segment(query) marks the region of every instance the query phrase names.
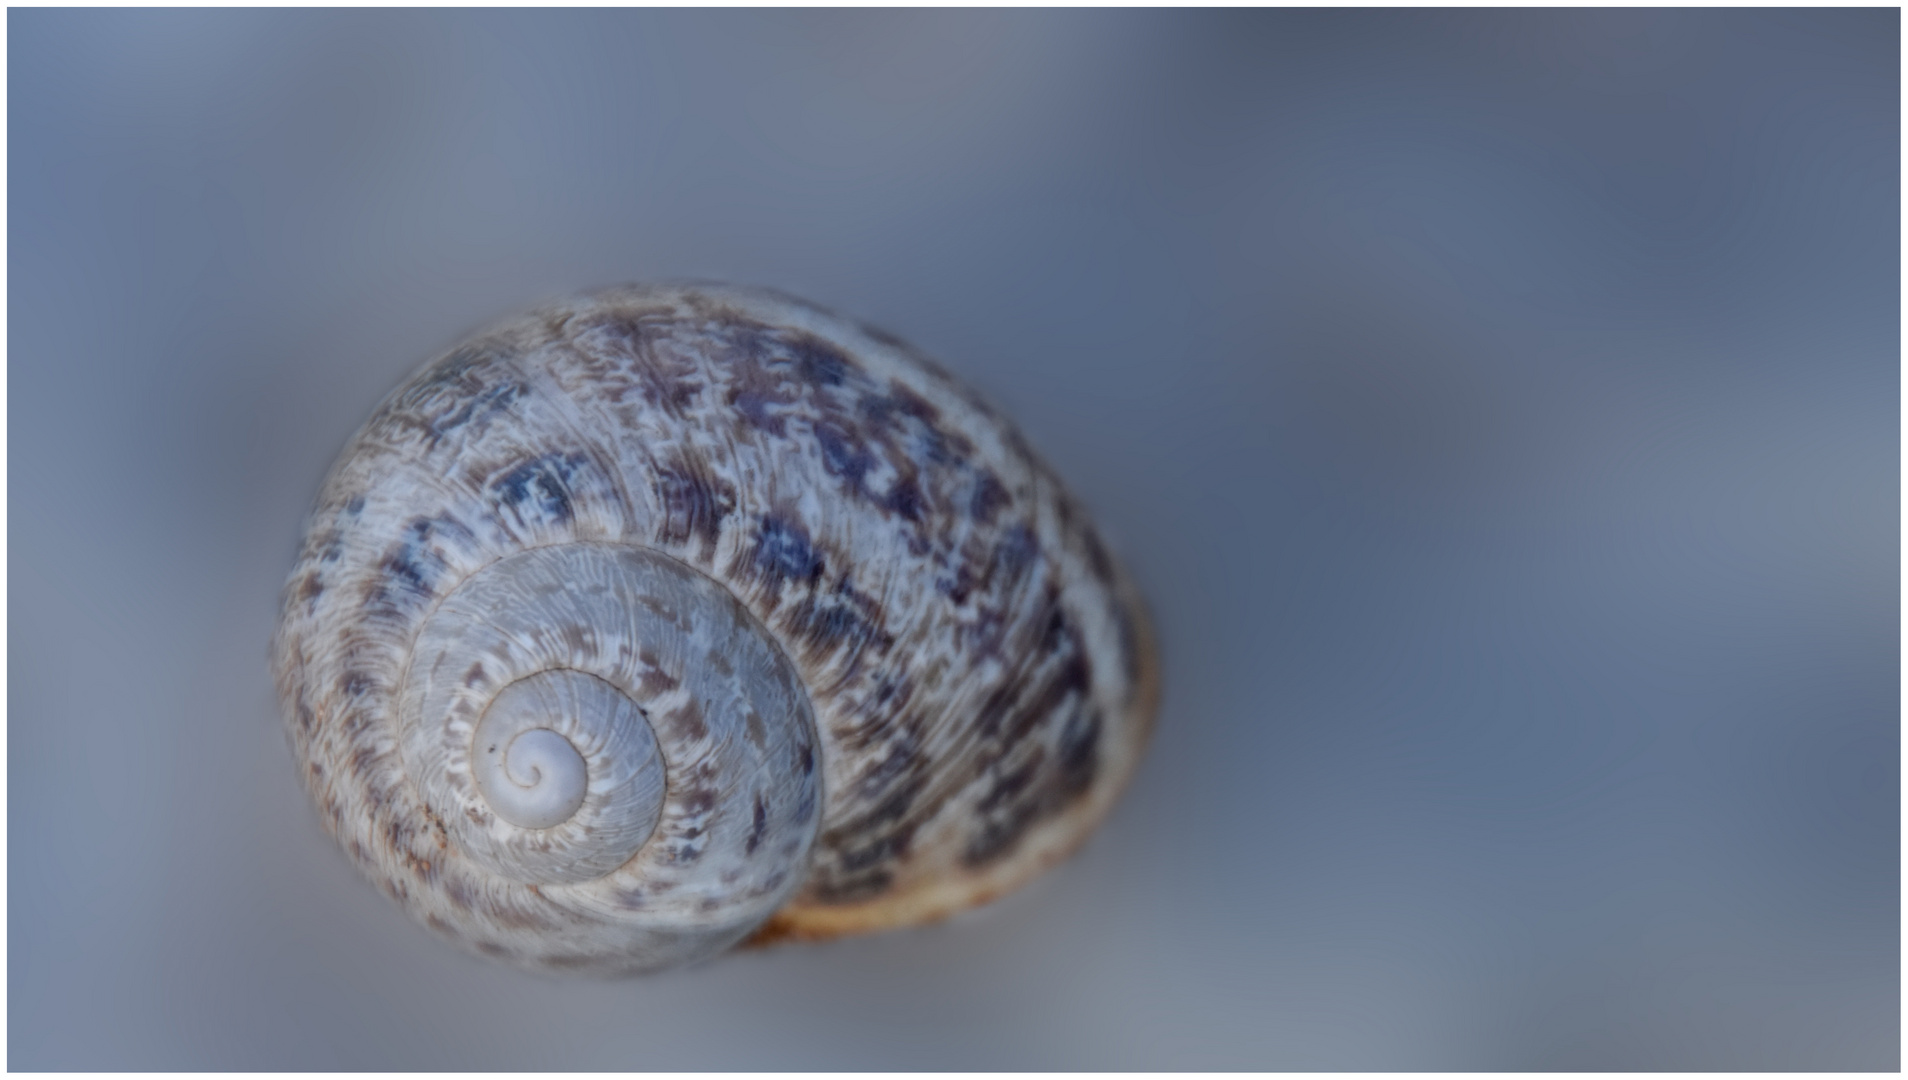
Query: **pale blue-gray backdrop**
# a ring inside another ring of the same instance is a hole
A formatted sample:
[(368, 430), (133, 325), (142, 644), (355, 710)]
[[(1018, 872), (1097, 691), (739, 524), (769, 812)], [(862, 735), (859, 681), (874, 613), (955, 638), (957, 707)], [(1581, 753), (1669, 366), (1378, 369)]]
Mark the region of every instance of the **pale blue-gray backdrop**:
[[(1894, 1069), (1898, 1063), (1898, 13), (1894, 11), (13, 11), (9, 13), (8, 1064), (15, 1068), (733, 1068)], [(570, 289), (681, 275), (736, 279), (810, 296), (914, 340), (1007, 407), (1101, 519), (1156, 606), (1168, 682), (1156, 744), (1129, 797), (1077, 860), (989, 911), (923, 932), (747, 955), (639, 982), (549, 982), (461, 955), (410, 924), (324, 838), (289, 762), (266, 669), (266, 642), (309, 499), (340, 444), (406, 370), (477, 326)]]

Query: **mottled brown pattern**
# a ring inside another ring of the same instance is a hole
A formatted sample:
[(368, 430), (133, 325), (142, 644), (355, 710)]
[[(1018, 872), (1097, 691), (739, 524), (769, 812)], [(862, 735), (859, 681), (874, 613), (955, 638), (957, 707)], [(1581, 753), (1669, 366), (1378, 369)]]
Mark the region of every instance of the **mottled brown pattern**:
[[(583, 542), (633, 545), (665, 554), (724, 585), (800, 671), (822, 743), (791, 743), (790, 775), (822, 774), (821, 793), (793, 804), (758, 795), (730, 810), (712, 776), (670, 775), (670, 804), (685, 822), (665, 843), (670, 864), (695, 865), (705, 854), (702, 820), (734, 814), (739, 858), (768, 851), (777, 813), (819, 829), (797, 896), (758, 931), (757, 939), (818, 937), (935, 919), (1013, 888), (1069, 852), (1105, 813), (1137, 762), (1158, 693), (1149, 632), (1135, 591), (1091, 524), (1013, 429), (982, 401), (899, 341), (777, 295), (704, 286), (605, 292), (502, 326), (429, 365), (378, 409), (329, 478), (286, 595), (276, 666), (293, 746), (306, 760), (336, 764), (307, 774), (314, 794), (355, 861), (427, 923), (471, 948), (543, 966), (644, 967), (627, 946), (608, 947), (593, 962), (575, 949), (607, 917), (553, 909), (543, 893), (471, 885), (473, 870), (438, 826), (416, 836), (421, 806), (388, 734), (401, 672), (417, 626), (463, 582), (516, 549)], [(683, 692), (639, 641), (634, 691), (653, 696)], [(679, 739), (698, 739), (702, 707), (689, 700), (649, 719)], [(640, 910), (678, 887), (667, 879), (607, 894), (609, 908)], [(760, 750), (773, 719), (750, 713), (737, 737)], [(644, 600), (657, 626), (689, 626), (686, 612)], [(579, 656), (600, 650), (594, 635), (554, 633)], [(538, 945), (530, 927), (548, 928), (569, 944)]]
[(675, 546), (684, 545), (693, 537), (701, 545), (699, 555), (706, 560), (711, 558), (725, 518), (735, 510), (736, 501), (735, 488), (697, 455), (684, 452), (659, 471), (656, 476), (659, 495), (667, 512), (656, 538), (663, 544)]

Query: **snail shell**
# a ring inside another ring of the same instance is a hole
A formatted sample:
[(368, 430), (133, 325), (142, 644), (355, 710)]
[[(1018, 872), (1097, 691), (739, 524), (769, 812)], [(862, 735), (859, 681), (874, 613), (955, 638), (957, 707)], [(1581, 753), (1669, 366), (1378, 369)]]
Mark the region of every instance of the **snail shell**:
[(1137, 763), (1154, 714), (1157, 679), (1138, 594), (1079, 509), (1003, 417), (899, 341), (780, 294), (715, 286), (626, 287), (557, 304), (489, 330), (426, 365), (379, 406), (326, 479), (286, 592), (272, 656), (291, 744), (324, 822), (363, 873), (424, 924), (470, 949), (531, 967), (612, 972), (653, 970), (706, 957), (745, 939), (818, 938), (932, 921), (1015, 888), (1071, 851), (1102, 818)]

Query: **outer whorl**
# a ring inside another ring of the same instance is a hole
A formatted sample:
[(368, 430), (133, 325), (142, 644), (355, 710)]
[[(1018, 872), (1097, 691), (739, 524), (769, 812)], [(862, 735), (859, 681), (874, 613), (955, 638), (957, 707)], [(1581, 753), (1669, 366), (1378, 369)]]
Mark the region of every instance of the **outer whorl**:
[(928, 921), (1003, 894), (1070, 852), (1102, 817), (1137, 764), (1157, 690), (1147, 625), (1135, 592), (1086, 517), (1003, 417), (898, 341), (778, 294), (708, 285), (623, 288), (554, 305), (481, 334), (424, 367), (378, 408), (326, 479), (286, 592), (273, 662), (292, 744), (325, 823), (364, 873), (430, 927), (480, 952), (536, 966), (627, 972), (696, 960), (744, 938), (826, 937)]

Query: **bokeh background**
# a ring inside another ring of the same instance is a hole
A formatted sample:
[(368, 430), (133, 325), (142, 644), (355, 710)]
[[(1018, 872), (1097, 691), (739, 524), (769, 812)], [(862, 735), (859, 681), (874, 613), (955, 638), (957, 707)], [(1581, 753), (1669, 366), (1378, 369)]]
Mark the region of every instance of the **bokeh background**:
[[(1759, 1069), (1895, 1069), (1899, 1063), (1898, 399), (1899, 14), (1895, 11), (9, 11), (8, 1063), (14, 1069)], [(625, 982), (555, 982), (464, 956), (408, 922), (324, 837), (291, 765), (266, 667), (266, 643), (310, 498), (344, 440), (406, 371), (481, 325), (572, 289), (685, 275), (773, 285), (906, 336), (1006, 407), (1096, 513), (1156, 607), (1168, 687), (1151, 758), (1107, 826), (1073, 862), (994, 907), (920, 932), (731, 956), (690, 971)]]

